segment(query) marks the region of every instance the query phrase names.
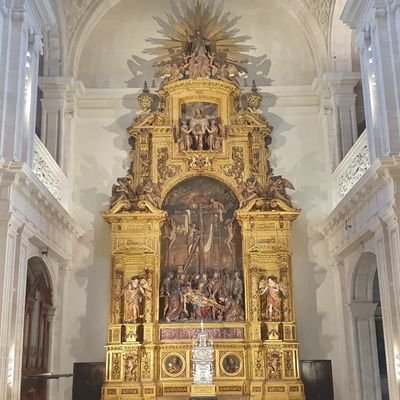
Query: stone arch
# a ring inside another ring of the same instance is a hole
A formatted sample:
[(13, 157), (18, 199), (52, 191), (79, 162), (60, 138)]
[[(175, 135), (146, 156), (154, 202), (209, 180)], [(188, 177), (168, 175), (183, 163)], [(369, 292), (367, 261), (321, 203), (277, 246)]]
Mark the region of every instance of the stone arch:
[(364, 252), (359, 257), (352, 272), (352, 278), (350, 284), (350, 299), (349, 308), (351, 316), (351, 329), (352, 336), (350, 345), (353, 349), (355, 382), (357, 388), (356, 393), (357, 399), (368, 400), (381, 400), (381, 389), (377, 345), (375, 323), (375, 317), (376, 303), (374, 303), (374, 280), (377, 273), (377, 259), (375, 254), (371, 252)]
[(340, 18), (347, 0), (336, 0), (333, 11), (332, 22), (330, 31), (329, 46), (329, 57), (330, 69), (335, 72), (349, 72), (353, 70), (352, 61), (352, 56), (353, 52), (352, 45), (352, 32), (349, 27), (342, 22)]
[[(279, 4), (285, 3), (282, 5), (294, 19), (298, 22), (301, 27), (311, 53), (316, 70), (319, 76), (326, 70), (328, 56), (327, 49), (327, 41), (321, 27), (309, 7), (301, 0), (281, 0)], [(72, 36), (68, 54), (69, 63), (68, 64), (68, 70), (74, 77), (78, 76), (79, 65), (83, 49), (92, 32), (98, 23), (111, 9), (119, 4), (123, 0), (110, 0), (106, 2), (99, 2), (95, 7), (91, 7), (85, 10), (86, 16), (81, 19)]]
[[(26, 296), (24, 318), (23, 350), (22, 355), (22, 376), (31, 375), (50, 372), (51, 364), (52, 331), (51, 327), (54, 314), (54, 289), (48, 268), (40, 257), (34, 256), (27, 261), (27, 273)], [(32, 381), (23, 379), (21, 385), (22, 398), (33, 391), (39, 393), (39, 397), (47, 392), (46, 381)]]

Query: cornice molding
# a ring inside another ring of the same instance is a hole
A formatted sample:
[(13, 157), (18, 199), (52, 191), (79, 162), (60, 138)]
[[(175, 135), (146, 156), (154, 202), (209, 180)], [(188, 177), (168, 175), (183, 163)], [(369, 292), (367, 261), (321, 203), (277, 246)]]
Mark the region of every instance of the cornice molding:
[[(338, 204), (325, 220), (321, 227), (320, 231), (324, 237), (329, 238), (337, 234), (337, 232), (343, 230), (344, 221), (348, 221), (374, 197), (378, 191), (395, 180), (400, 180), (400, 156), (394, 156), (392, 157), (377, 158), (368, 170)], [(386, 212), (387, 208), (397, 208), (397, 200), (398, 196), (395, 191), (393, 198), (387, 199), (386, 208), (382, 206), (379, 210), (379, 216), (381, 216)], [(400, 189), (397, 186), (396, 190)]]
[[(15, 201), (14, 191), (18, 193), (40, 216), (48, 221), (52, 225), (60, 229), (64, 230), (75, 238), (79, 238), (83, 232), (81, 228), (73, 218), (53, 196), (38, 178), (34, 174), (28, 165), (11, 161), (0, 159), (0, 192), (2, 195), (1, 201), (8, 203), (8, 211), (25, 212), (19, 209)], [(7, 193), (4, 199), (4, 193)]]
[[(94, 116), (93, 112), (104, 110), (116, 111), (121, 110), (135, 111), (139, 109), (137, 102), (137, 97), (141, 92), (143, 88), (120, 88), (116, 89), (104, 88), (92, 89), (94, 88), (85, 88), (80, 82), (78, 94), (78, 108), (81, 116), (88, 116), (87, 112)], [(269, 107), (308, 107), (313, 106), (318, 107), (320, 102), (319, 97), (312, 85), (306, 85), (304, 86), (272, 86), (258, 87), (259, 93), (263, 96), (264, 102), (264, 106)], [(243, 93), (249, 92), (252, 88), (244, 88)]]
[(368, 14), (373, 7), (375, 0), (348, 0), (344, 8), (343, 12), (340, 19), (352, 29), (362, 29)]

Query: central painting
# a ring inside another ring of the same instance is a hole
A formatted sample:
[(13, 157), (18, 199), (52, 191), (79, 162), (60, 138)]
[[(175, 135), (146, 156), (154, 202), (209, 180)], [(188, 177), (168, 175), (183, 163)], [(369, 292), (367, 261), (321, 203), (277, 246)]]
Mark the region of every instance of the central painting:
[(244, 286), (243, 282), (241, 236), (240, 227), (235, 218), (234, 214), (239, 205), (237, 198), (224, 184), (212, 178), (201, 176), (188, 179), (175, 186), (165, 198), (163, 208), (169, 215), (163, 227), (161, 242), (161, 252), (160, 320), (166, 323), (202, 320), (210, 322), (237, 322), (245, 320), (244, 307)]

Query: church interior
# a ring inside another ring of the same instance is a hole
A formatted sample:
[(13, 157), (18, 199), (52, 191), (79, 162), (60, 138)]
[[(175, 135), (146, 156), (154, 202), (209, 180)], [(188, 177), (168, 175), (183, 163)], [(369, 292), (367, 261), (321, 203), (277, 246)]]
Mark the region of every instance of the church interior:
[(274, 400), (400, 400), (400, 169), (400, 0), (132, 0), (0, 0), (0, 400), (185, 400), (189, 399)]

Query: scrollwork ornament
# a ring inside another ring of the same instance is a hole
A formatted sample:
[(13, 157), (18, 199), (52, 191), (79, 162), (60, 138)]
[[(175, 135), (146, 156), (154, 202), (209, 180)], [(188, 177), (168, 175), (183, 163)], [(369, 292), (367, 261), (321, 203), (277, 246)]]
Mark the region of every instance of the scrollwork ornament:
[(189, 162), (189, 167), (193, 170), (199, 171), (200, 170), (204, 170), (211, 169), (212, 167), (212, 162), (211, 164), (212, 159), (207, 155), (199, 154), (195, 154), (190, 157)]
[(351, 162), (345, 171), (339, 176), (338, 181), (339, 196), (342, 198), (346, 195), (355, 184), (365, 173), (370, 166), (368, 145), (367, 144), (362, 147), (359, 153), (356, 154)]
[(285, 373), (285, 377), (294, 377), (293, 359), (293, 355), (292, 351), (284, 351), (284, 357)]
[(120, 354), (116, 353), (113, 353), (112, 356), (112, 369), (111, 373), (113, 381), (114, 380), (119, 380), (121, 376), (121, 365)]
[(244, 150), (242, 147), (234, 146), (232, 149), (232, 156), (233, 164), (227, 164), (222, 166), (222, 169), (225, 175), (233, 178), (236, 182), (239, 185), (243, 184), (244, 178)]

